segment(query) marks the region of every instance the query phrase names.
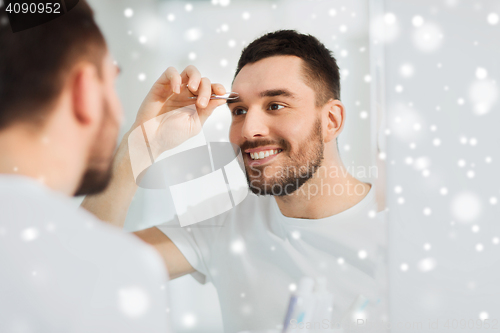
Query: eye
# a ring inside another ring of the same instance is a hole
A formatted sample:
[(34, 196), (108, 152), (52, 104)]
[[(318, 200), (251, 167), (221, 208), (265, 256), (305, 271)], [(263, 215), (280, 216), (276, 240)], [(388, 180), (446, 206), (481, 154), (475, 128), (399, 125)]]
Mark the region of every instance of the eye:
[(270, 104), (268, 108), (269, 110), (274, 111), (284, 108), (284, 106), (279, 104), (273, 103), (274, 104)]
[(242, 108), (237, 108), (239, 107), (236, 108), (232, 110), (232, 114), (235, 116), (246, 114), (247, 110), (246, 110)]

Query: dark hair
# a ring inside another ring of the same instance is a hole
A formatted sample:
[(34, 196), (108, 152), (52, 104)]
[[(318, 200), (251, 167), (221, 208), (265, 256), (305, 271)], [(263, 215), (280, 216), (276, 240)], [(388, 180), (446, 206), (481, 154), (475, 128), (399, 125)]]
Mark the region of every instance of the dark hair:
[(27, 30), (13, 33), (5, 16), (0, 13), (0, 129), (19, 121), (27, 122), (42, 123), (63, 89), (66, 75), (79, 61), (88, 61), (96, 66), (99, 76), (102, 77), (102, 62), (107, 51), (105, 40), (93, 17), (93, 12), (89, 5), (84, 0), (80, 0), (76, 6), (65, 14), (51, 21)]
[(331, 98), (340, 99), (340, 79), (339, 68), (331, 51), (326, 48), (318, 39), (310, 35), (301, 34), (294, 30), (279, 30), (274, 32), (268, 33), (257, 39), (244, 48), (240, 57), (235, 75), (236, 76), (244, 66), (272, 56), (290, 55), (300, 57), (304, 62), (304, 68), (303, 73), (306, 81), (316, 92), (316, 106), (322, 106)]

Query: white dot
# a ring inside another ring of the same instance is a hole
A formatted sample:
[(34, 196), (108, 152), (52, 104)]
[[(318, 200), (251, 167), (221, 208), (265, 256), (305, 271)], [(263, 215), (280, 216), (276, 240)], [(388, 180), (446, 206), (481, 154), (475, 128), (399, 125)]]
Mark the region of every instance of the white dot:
[(499, 20), (499, 15), (495, 13), (491, 13), (487, 15), (487, 20), (489, 24), (494, 25), (498, 24)]
[(469, 140), (469, 144), (472, 146), (475, 146), (477, 144), (477, 140), (476, 138), (472, 138)]
[(489, 317), (488, 313), (483, 311), (483, 313), (482, 311), (479, 315), (479, 317), (481, 320), (485, 320), (489, 318)]
[(400, 73), (402, 76), (407, 78), (412, 77), (414, 73), (414, 69), (412, 65), (410, 64), (403, 64), (400, 68)]
[(467, 171), (467, 174), (466, 174), (468, 178), (474, 178), (475, 176), (475, 172), (472, 170)]
[(412, 157), (408, 157), (406, 158), (405, 159), (405, 163), (409, 165), (413, 164), (413, 159)]
[(431, 248), (431, 244), (427, 243), (426, 242), (423, 246), (424, 250), (429, 251)]
[(146, 76), (144, 73), (140, 73), (138, 76), (138, 80), (141, 81), (145, 81), (146, 77)]
[(428, 169), (424, 169), (422, 172), (422, 176), (424, 177), (428, 177), (430, 175), (430, 171)]
[(472, 222), (480, 216), (482, 210), (482, 206), (480, 198), (475, 194), (471, 192), (461, 192), (454, 197), (451, 203), (451, 210), (453, 217), (461, 222), (465, 223)]
[(435, 138), (433, 141), (433, 143), (435, 146), (439, 146), (441, 144), (441, 140), (439, 138)]
[(424, 207), (423, 214), (427, 216), (431, 215), (432, 212), (430, 208), (426, 207), (425, 209)]
[(194, 52), (190, 52), (188, 55), (189, 60), (193, 61), (194, 60), (197, 58), (197, 54)]
[(275, 246), (271, 246), (270, 250), (271, 248), (271, 251), (275, 251), (276, 247), (275, 249)]
[(368, 83), (369, 82), (371, 82), (371, 76), (369, 75), (365, 75), (364, 77), (364, 81)]
[(292, 238), (296, 239), (296, 240), (301, 238), (301, 235), (299, 231), (294, 231), (291, 233), (292, 237)]
[(381, 152), (378, 154), (378, 158), (381, 160), (385, 160), (387, 156), (385, 152)]
[(193, 5), (189, 3), (184, 6), (186, 7), (184, 7), (187, 12), (188, 12), (192, 11), (193, 7)]
[(220, 64), (222, 67), (226, 67), (228, 65), (228, 61), (225, 59), (221, 59)]
[(404, 90), (403, 86), (399, 85), (398, 84), (395, 88), (395, 91), (399, 93), (400, 93)]
[(340, 257), (337, 259), (337, 263), (341, 265), (344, 264), (345, 261), (344, 260), (342, 257)]
[(466, 101), (462, 98), (459, 98), (457, 101), (457, 102), (459, 105), (463, 105), (465, 102)]
[(345, 25), (341, 25), (339, 28), (340, 32), (345, 33), (347, 30), (347, 26)]
[(397, 200), (398, 204), (404, 204), (405, 200), (403, 197), (399, 197)]
[(346, 57), (348, 55), (348, 51), (344, 49), (342, 50), (341, 50), (340, 54), (342, 57)]
[(475, 74), (477, 79), (483, 79), (487, 78), (488, 74), (486, 69), (481, 67), (478, 67), (476, 70)]
[(223, 24), (221, 27), (221, 29), (223, 32), (227, 32), (229, 30), (229, 26), (227, 24)]
[(197, 321), (195, 316), (193, 314), (189, 313), (187, 314), (185, 314), (182, 318), (182, 322), (185, 327), (191, 327), (195, 326), (196, 322)]
[(409, 268), (409, 265), (406, 263), (402, 263), (400, 266), (401, 271), (402, 271), (406, 272)]
[(402, 188), (401, 186), (397, 186), (394, 188), (394, 192), (398, 194), (402, 192)]
[(386, 13), (384, 16), (384, 21), (387, 25), (391, 25), (395, 23), (396, 21), (396, 16), (392, 13)]
[(486, 164), (487, 163), (491, 163), (492, 162), (492, 158), (489, 156), (488, 155), (485, 159)]
[(245, 20), (248, 20), (250, 18), (250, 14), (249, 12), (245, 12), (242, 14), (242, 18)]
[(236, 41), (231, 39), (231, 40), (228, 41), (228, 45), (231, 49), (232, 48), (236, 46)]
[(500, 240), (498, 237), (494, 237), (492, 240), (492, 243), (495, 244), (499, 244)]
[(475, 233), (479, 232), (480, 229), (478, 225), (474, 225), (471, 227), (471, 231)]
[(440, 194), (443, 195), (443, 196), (448, 194), (448, 189), (446, 187), (442, 187), (440, 190)]
[(27, 228), (22, 231), (21, 236), (22, 239), (27, 242), (35, 240), (37, 237), (38, 239), (39, 234), (38, 230), (35, 228)]
[(460, 139), (459, 138), (461, 144), (466, 144), (468, 140), (465, 136), (461, 136)]
[(358, 253), (358, 257), (361, 259), (365, 259), (367, 256), (367, 252), (364, 250), (360, 250)]
[(421, 125), (419, 123), (415, 123), (413, 126), (413, 128), (415, 131), (419, 131), (421, 129)]
[(336, 10), (332, 8), (333, 9), (330, 9), (328, 13), (329, 13), (329, 15), (333, 17), (336, 16), (337, 12)]
[(145, 44), (147, 41), (147, 37), (142, 35), (142, 36), (139, 37), (139, 41), (141, 44)]
[(168, 14), (167, 17), (168, 21), (172, 21), (171, 22), (175, 20), (175, 18), (176, 18), (174, 14)]
[(461, 159), (460, 159), (457, 164), (458, 164), (459, 167), (464, 167), (466, 164), (465, 160)]
[(297, 289), (297, 285), (295, 283), (291, 283), (289, 286), (289, 290), (292, 292), (296, 291)]
[(436, 266), (436, 260), (433, 258), (427, 258), (420, 260), (418, 263), (418, 269), (423, 272), (427, 272), (433, 270)]
[(124, 11), (124, 13), (125, 17), (129, 18), (133, 16), (134, 13), (132, 9), (130, 8), (126, 8)]
[(481, 252), (485, 249), (484, 248), (483, 244), (479, 243), (475, 246), (476, 251)]
[(496, 197), (491, 197), (489, 200), (490, 204), (492, 205), (496, 205), (498, 201)]
[(376, 215), (376, 211), (374, 210), (370, 210), (368, 213), (369, 218), (374, 218)]
[(438, 129), (437, 128), (435, 125), (431, 125), (430, 128), (431, 131), (434, 132)]
[(344, 144), (344, 149), (345, 151), (349, 151), (350, 149), (350, 145), (346, 144), (345, 146)]
[(143, 316), (149, 308), (150, 303), (148, 295), (142, 288), (138, 287), (129, 287), (127, 288), (123, 288), (118, 291), (118, 301), (119, 307), (122, 312), (129, 317), (133, 318), (137, 318)]
[(368, 116), (368, 112), (366, 111), (362, 111), (360, 112), (360, 116), (362, 119), (366, 119)]
[(424, 22), (424, 20), (421, 16), (417, 15), (412, 18), (412, 22), (413, 26), (418, 27), (422, 26)]
[(244, 242), (240, 240), (235, 240), (237, 241), (233, 241), (231, 245), (231, 249), (233, 253), (237, 254), (241, 253), (245, 250), (245, 246)]
[(230, 0), (220, 0), (218, 1), (221, 6), (224, 7), (229, 5), (230, 4)]

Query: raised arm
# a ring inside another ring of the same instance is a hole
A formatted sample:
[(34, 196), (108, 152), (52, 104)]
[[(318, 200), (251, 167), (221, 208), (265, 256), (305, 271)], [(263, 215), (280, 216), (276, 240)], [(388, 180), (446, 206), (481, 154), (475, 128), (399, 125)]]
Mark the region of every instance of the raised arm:
[[(222, 100), (210, 100), (210, 95), (214, 93), (220, 95), (225, 93), (224, 87), (219, 84), (213, 84), (206, 78), (202, 78), (200, 72), (193, 66), (188, 66), (180, 75), (174, 67), (169, 67), (155, 83), (141, 105), (133, 126), (126, 134), (119, 145), (113, 161), (112, 178), (110, 183), (104, 192), (86, 197), (81, 206), (95, 215), (101, 220), (121, 228), (124, 224), (128, 209), (138, 187), (136, 183), (137, 166), (141, 161), (134, 160), (133, 154), (131, 159), (131, 144), (135, 144), (133, 140), (129, 140), (139, 126), (144, 131), (148, 131), (146, 144), (150, 153), (145, 156), (156, 158), (164, 151), (171, 149), (200, 132), (204, 123), (216, 107), (226, 103)], [(168, 267), (172, 279), (195, 271), (169, 238), (158, 229), (154, 227), (134, 233), (139, 237), (157, 249)], [(196, 112), (186, 112), (182, 109), (191, 105), (195, 106)], [(199, 96), (196, 100), (188, 98), (192, 96)]]

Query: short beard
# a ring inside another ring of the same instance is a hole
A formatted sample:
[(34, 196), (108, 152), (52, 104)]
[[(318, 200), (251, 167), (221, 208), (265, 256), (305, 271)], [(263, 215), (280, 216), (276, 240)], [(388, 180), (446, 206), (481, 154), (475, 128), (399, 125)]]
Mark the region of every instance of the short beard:
[(93, 168), (88, 168), (84, 174), (80, 185), (78, 189), (75, 194), (75, 196), (88, 195), (97, 194), (102, 192), (106, 189), (110, 182), (112, 177), (112, 168), (110, 167), (105, 171), (100, 170)]
[[(102, 148), (106, 149), (111, 144), (111, 140), (116, 140), (116, 138), (110, 138), (109, 135), (112, 130), (112, 126), (114, 122), (108, 102), (105, 101), (102, 123), (99, 131), (93, 144), (88, 164), (78, 188), (74, 195), (75, 196), (98, 194), (104, 191), (111, 181), (112, 175), (112, 165), (111, 156), (102, 156)], [(110, 164), (104, 169), (100, 166), (103, 159)], [(112, 150), (109, 154), (113, 154)]]
[[(283, 168), (287, 171), (282, 173), (282, 176), (271, 180), (268, 184), (266, 181), (262, 182), (262, 179), (254, 179), (252, 181), (247, 169), (246, 176), (249, 187), (252, 192), (257, 195), (270, 195), (283, 197), (291, 194), (298, 190), (302, 185), (312, 178), (321, 165), (324, 158), (324, 144), (322, 136), (321, 118), (318, 118), (314, 125), (310, 135), (299, 149), (295, 156), (290, 156), (293, 162)], [(261, 175), (264, 170), (259, 170)], [(284, 152), (289, 152), (289, 150), (284, 150)], [(259, 167), (249, 167), (252, 169)], [(289, 143), (287, 146), (290, 147)]]

